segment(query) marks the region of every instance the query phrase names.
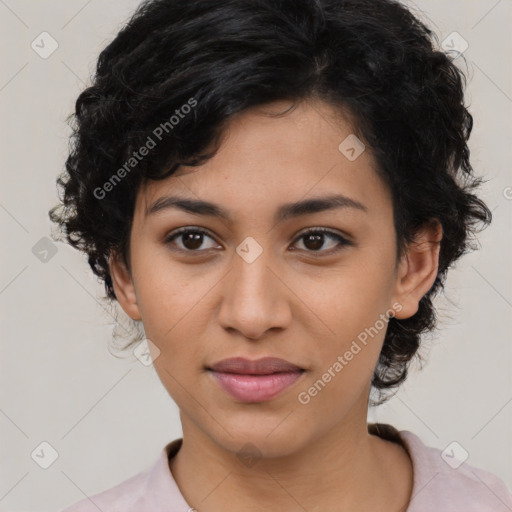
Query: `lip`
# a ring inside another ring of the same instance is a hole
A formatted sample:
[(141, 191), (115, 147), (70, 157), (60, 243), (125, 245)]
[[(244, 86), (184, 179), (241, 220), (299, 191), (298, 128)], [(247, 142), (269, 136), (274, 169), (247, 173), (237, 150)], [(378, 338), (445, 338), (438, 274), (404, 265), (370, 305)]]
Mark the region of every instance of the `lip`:
[(283, 359), (274, 357), (265, 357), (255, 360), (251, 360), (241, 357), (235, 357), (220, 361), (207, 368), (213, 371), (225, 373), (252, 375), (266, 375), (274, 373), (279, 373), (296, 371), (300, 371), (303, 369)]
[(207, 368), (210, 373), (223, 390), (238, 400), (245, 402), (261, 402), (271, 400), (282, 393), (299, 379), (306, 370), (283, 359), (272, 357), (265, 357), (257, 360), (253, 360), (237, 357), (223, 360)]

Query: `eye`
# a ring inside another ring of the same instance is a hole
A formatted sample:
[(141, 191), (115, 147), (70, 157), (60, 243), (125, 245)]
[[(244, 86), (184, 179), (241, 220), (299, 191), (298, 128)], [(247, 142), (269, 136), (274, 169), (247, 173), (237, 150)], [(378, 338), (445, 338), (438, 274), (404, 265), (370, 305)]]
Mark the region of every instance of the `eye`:
[[(315, 228), (302, 233), (295, 241), (304, 239), (303, 244), (306, 249), (300, 249), (308, 252), (331, 253), (337, 252), (345, 246), (350, 246), (354, 244), (342, 236), (335, 232), (324, 228)], [(214, 240), (212, 236), (206, 231), (200, 228), (196, 228), (186, 227), (173, 232), (163, 240), (165, 244), (173, 243), (180, 251), (192, 253), (193, 252), (201, 252), (205, 250), (215, 248), (215, 245), (201, 248), (204, 242), (205, 237)], [(324, 246), (326, 238), (337, 241), (337, 243), (331, 244), (331, 247), (326, 250), (319, 250)], [(180, 245), (174, 242), (176, 239), (181, 241)]]
[[(302, 240), (307, 252), (333, 253), (340, 250), (345, 246), (350, 246), (354, 244), (334, 231), (323, 228), (314, 228), (303, 233), (295, 240)], [(326, 237), (339, 243), (331, 244), (331, 248), (327, 250), (318, 250), (324, 245)]]
[[(172, 233), (165, 239), (164, 243), (169, 243), (174, 242), (175, 239), (181, 239), (181, 248), (178, 243), (178, 249), (185, 252), (200, 252), (198, 250), (203, 243), (204, 237), (207, 237), (213, 240), (213, 239), (205, 230), (198, 228), (182, 228)], [(208, 247), (204, 250), (214, 247)]]

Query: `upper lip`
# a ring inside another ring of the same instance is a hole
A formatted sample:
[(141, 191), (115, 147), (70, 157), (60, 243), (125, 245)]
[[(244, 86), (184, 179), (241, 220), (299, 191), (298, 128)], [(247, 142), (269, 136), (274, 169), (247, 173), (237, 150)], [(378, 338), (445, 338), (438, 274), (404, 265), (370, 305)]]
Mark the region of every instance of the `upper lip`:
[(266, 357), (255, 360), (251, 360), (240, 357), (236, 357), (222, 360), (208, 367), (209, 370), (225, 373), (263, 375), (275, 373), (294, 372), (303, 371), (303, 369), (283, 359), (272, 357)]

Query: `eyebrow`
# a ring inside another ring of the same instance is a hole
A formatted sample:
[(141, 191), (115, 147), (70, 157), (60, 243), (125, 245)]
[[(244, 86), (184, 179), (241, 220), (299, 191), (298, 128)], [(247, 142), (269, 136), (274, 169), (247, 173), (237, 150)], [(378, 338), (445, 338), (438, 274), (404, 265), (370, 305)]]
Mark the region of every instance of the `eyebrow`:
[[(360, 202), (343, 195), (339, 194), (330, 196), (309, 199), (297, 202), (282, 205), (277, 212), (274, 219), (275, 222), (282, 222), (291, 218), (311, 214), (322, 212), (338, 208), (349, 208), (367, 212), (367, 207)], [(192, 214), (217, 217), (232, 223), (232, 218), (230, 214), (220, 206), (213, 203), (202, 200), (192, 199), (175, 196), (164, 196), (155, 201), (146, 211), (145, 216), (153, 215), (166, 209), (178, 209)]]

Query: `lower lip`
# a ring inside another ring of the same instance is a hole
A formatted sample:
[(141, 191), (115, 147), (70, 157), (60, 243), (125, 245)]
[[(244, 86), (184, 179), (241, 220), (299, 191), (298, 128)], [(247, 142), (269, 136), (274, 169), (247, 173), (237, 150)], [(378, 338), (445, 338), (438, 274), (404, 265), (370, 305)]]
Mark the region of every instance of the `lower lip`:
[(222, 388), (233, 397), (244, 402), (260, 402), (269, 400), (276, 397), (298, 380), (302, 375), (303, 372), (297, 372), (277, 373), (266, 375), (253, 375), (226, 373), (210, 371)]

